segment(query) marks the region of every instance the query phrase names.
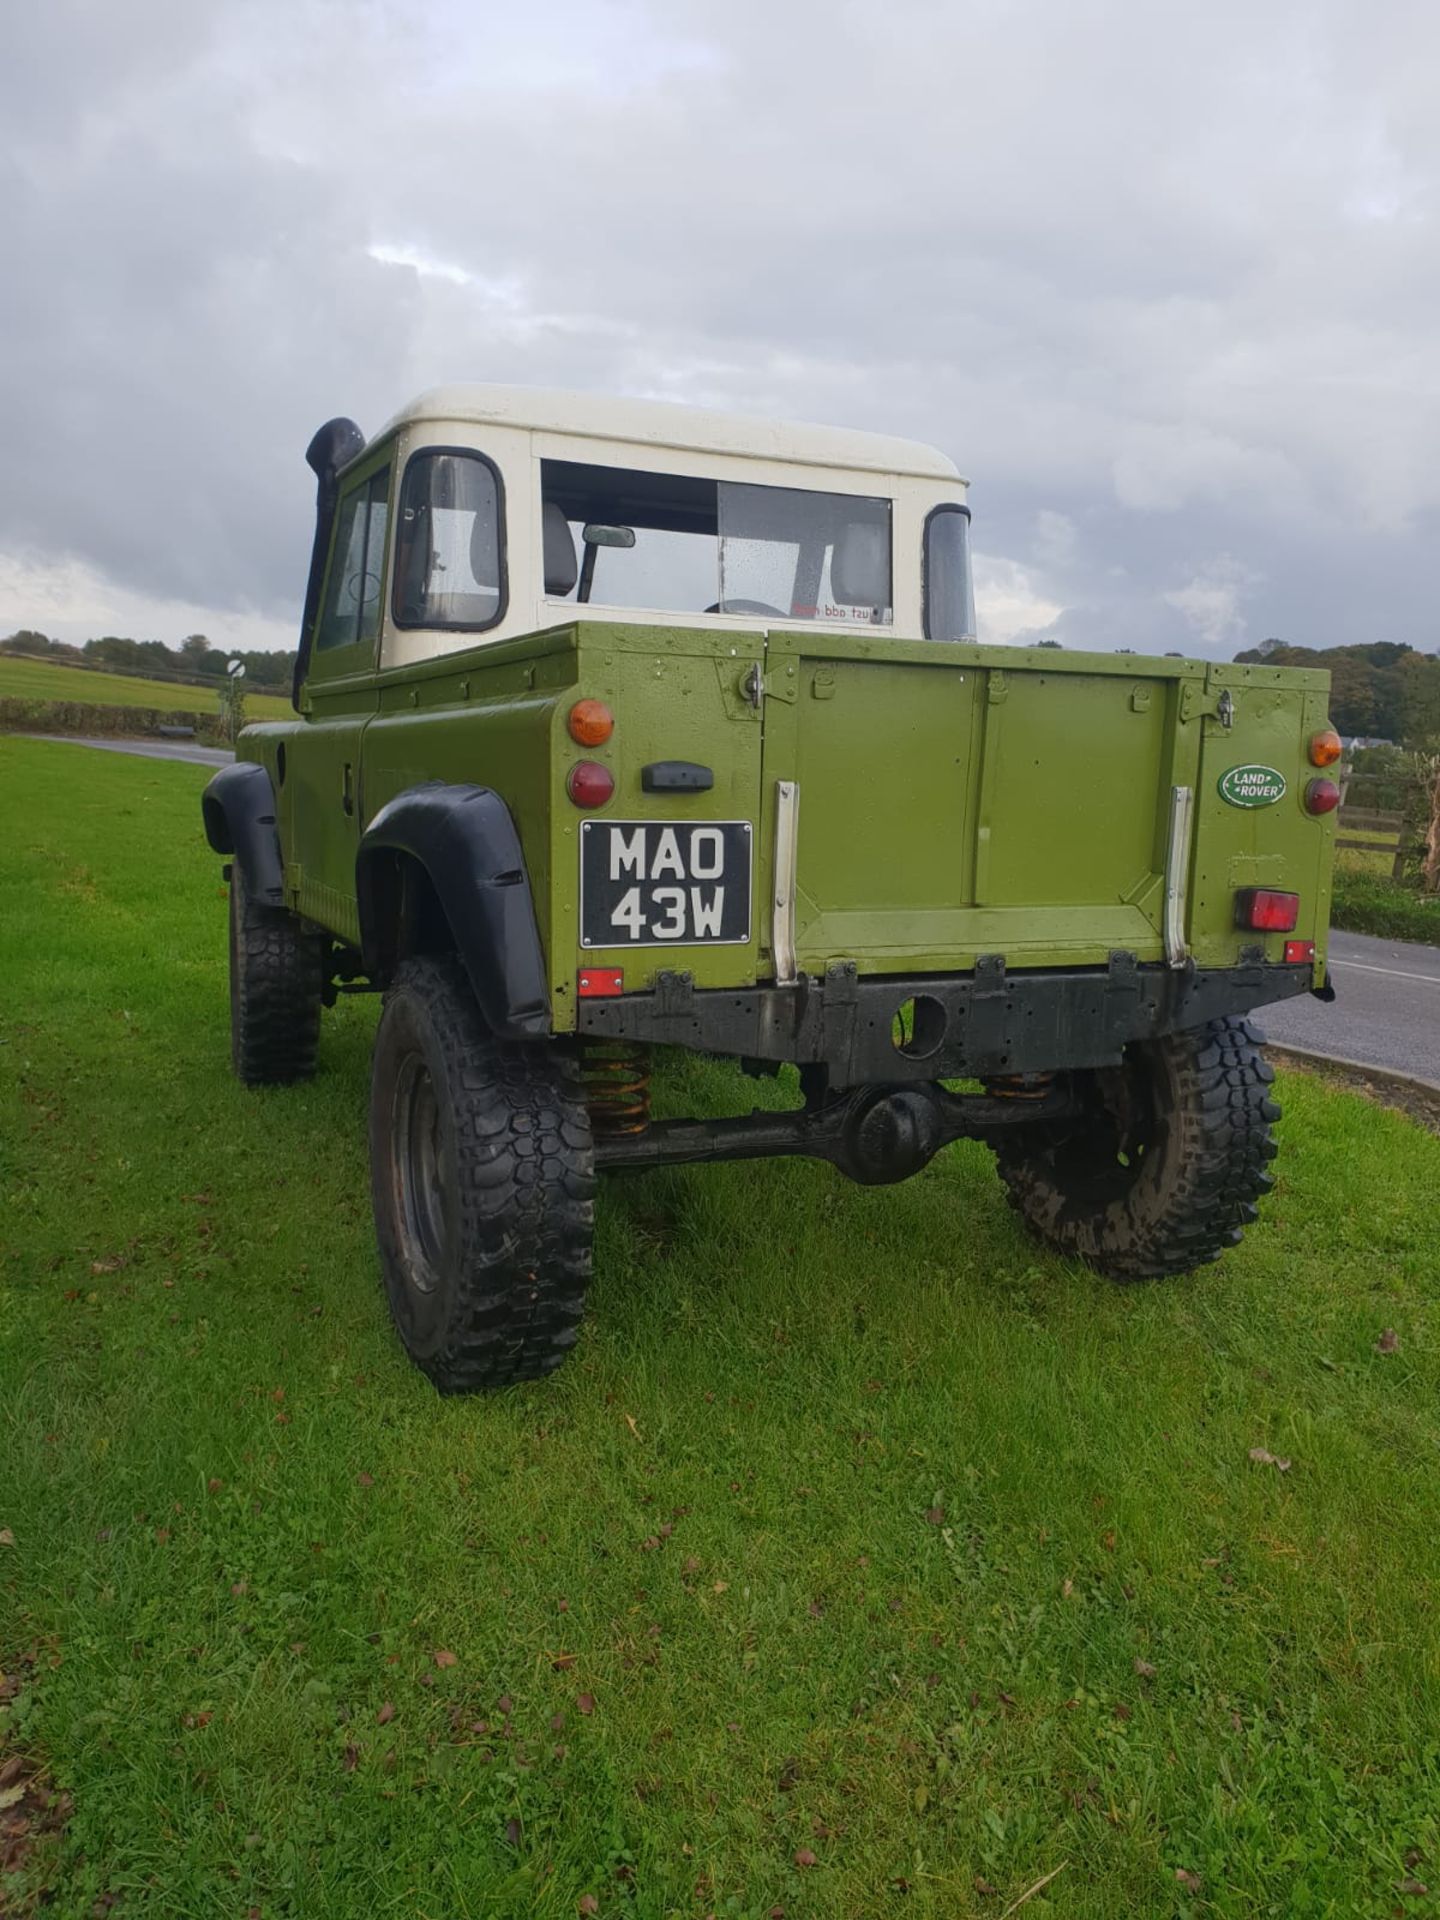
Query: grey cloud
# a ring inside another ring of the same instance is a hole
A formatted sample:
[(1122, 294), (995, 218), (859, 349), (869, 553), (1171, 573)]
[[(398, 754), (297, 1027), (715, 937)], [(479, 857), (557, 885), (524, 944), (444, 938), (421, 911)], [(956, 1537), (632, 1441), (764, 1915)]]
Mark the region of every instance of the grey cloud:
[(4, 89), (22, 94), (5, 136), (7, 258), (25, 263), (0, 362), (0, 399), (25, 458), (0, 476), (0, 547), (84, 558), (130, 588), (289, 615), (300, 595), (309, 494), (299, 452), (318, 419), (345, 410), (373, 428), (415, 387), (458, 376), (615, 388), (912, 432), (945, 445), (976, 481), (977, 545), (1031, 582), (1044, 630), (1073, 643), (1227, 651), (1272, 632), (1321, 644), (1376, 636), (1436, 644), (1423, 558), (1440, 505), (1440, 401), (1430, 329), (1440, 292), (1434, 225), (1440, 138), (1424, 76), (1440, 55), (1440, 15), (1417, 3), (1369, 10), (1350, 0), (1164, 9), (1135, 0), (1023, 0), (1014, 7), (695, 0), (545, 8), (531, 24), (504, 8), (356, 9), (221, 0), (201, 9), (141, 0), (123, 31), (80, 32), (92, 10), (32, 12)]

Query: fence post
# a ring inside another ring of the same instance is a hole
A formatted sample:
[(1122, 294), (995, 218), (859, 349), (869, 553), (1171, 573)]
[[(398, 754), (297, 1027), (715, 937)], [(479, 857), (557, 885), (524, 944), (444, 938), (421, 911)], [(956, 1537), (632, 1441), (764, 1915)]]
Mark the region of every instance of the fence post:
[(1440, 761), (1436, 761), (1432, 769), (1428, 787), (1429, 811), (1422, 868), (1422, 889), (1430, 893), (1440, 892)]

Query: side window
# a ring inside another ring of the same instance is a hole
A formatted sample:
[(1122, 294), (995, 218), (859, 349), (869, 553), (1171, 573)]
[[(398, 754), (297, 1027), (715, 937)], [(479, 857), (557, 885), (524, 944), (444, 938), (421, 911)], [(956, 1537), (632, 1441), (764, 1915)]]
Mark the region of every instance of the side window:
[(923, 629), (926, 639), (953, 641), (976, 639), (976, 619), (969, 545), (970, 518), (968, 509), (958, 504), (937, 506), (927, 517), (924, 533), (923, 577)]
[(503, 497), (497, 470), (482, 454), (457, 450), (431, 449), (414, 454), (406, 468), (399, 501), (393, 613), (397, 627), (481, 631), (497, 624), (505, 610)]
[(389, 471), (387, 467), (345, 496), (339, 504), (326, 598), (314, 641), (317, 652), (372, 640), (377, 636), (385, 554)]

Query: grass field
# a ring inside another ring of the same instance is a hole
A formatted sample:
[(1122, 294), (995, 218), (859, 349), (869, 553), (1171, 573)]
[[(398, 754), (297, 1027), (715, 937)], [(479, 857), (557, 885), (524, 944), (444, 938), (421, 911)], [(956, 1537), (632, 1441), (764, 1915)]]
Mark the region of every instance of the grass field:
[[(219, 698), (215, 689), (121, 675), (47, 661), (24, 659), (0, 653), (0, 697), (70, 701), (126, 707), (151, 708), (172, 712), (213, 712)], [(246, 715), (252, 719), (293, 717), (290, 701), (280, 695), (246, 692)]]
[[(1000, 1916), (1052, 1871), (1024, 1916), (1363, 1915), (1431, 1911), (1440, 1872), (1440, 1139), (1302, 1076), (1288, 1079), (1278, 1190), (1243, 1249), (1191, 1280), (1123, 1291), (1034, 1249), (1007, 1212), (984, 1150), (959, 1146), (902, 1188), (864, 1191), (809, 1163), (673, 1171), (602, 1192), (592, 1316), (574, 1361), (550, 1382), (487, 1400), (442, 1402), (402, 1358), (382, 1308), (369, 1220), (363, 1123), (373, 1002), (352, 999), (327, 1018), (320, 1077), (302, 1089), (246, 1094), (228, 1076), (223, 887), (198, 832), (199, 770), (96, 754), (0, 740), (3, 1210), (0, 1298), (0, 1642), (0, 1743), (32, 1755), (74, 1802), (69, 1828), (30, 1856), (14, 1907), (43, 1880), (66, 1920), (110, 1894), (128, 1916), (772, 1916)], [(716, 1109), (729, 1082), (701, 1067), (672, 1073), (666, 1098)]]

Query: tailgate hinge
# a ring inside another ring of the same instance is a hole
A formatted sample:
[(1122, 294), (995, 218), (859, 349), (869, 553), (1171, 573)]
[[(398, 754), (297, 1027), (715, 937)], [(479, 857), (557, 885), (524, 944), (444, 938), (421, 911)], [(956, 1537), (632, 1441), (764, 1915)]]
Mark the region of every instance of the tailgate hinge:
[(1222, 687), (1218, 691), (1194, 681), (1186, 681), (1182, 689), (1179, 715), (1181, 723), (1187, 723), (1197, 718), (1215, 718), (1227, 732), (1233, 727), (1236, 711), (1236, 702), (1230, 687)]

